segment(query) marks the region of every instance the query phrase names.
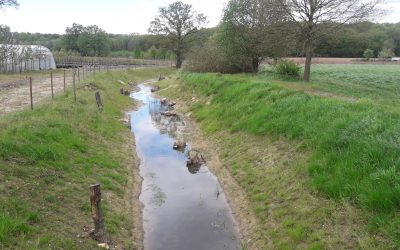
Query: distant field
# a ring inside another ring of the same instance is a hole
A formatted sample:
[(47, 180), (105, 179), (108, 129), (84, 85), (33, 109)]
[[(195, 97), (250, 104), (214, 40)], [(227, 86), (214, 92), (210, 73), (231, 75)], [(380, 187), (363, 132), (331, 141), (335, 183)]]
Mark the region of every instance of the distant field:
[(311, 82), (306, 84), (301, 81), (290, 80), (284, 81), (275, 76), (270, 66), (266, 66), (266, 71), (259, 78), (268, 78), (280, 85), (304, 91), (309, 94), (328, 97), (327, 96), (356, 101), (360, 99), (369, 100), (375, 105), (382, 106), (388, 109), (397, 111), (397, 105), (400, 105), (400, 64), (375, 65), (371, 64), (354, 64), (350, 65), (342, 64), (322, 64), (312, 66), (312, 71)]
[[(312, 59), (313, 64), (396, 64), (400, 65), (400, 62), (393, 62), (373, 61), (374, 60), (368, 61), (362, 61), (361, 58), (334, 58), (318, 57)], [(287, 58), (295, 62), (300, 64), (304, 64), (305, 62), (305, 58), (303, 57), (298, 57), (294, 58)]]

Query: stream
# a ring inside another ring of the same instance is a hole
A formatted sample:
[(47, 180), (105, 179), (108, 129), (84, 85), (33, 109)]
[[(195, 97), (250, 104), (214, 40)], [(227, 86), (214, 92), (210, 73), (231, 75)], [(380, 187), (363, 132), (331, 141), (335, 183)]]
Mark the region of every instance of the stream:
[(169, 110), (168, 105), (161, 104), (160, 100), (152, 96), (150, 87), (142, 84), (139, 85), (140, 91), (131, 94), (131, 98), (141, 101), (142, 105), (137, 111), (131, 112), (131, 129), (135, 136), (137, 153), (140, 159), (140, 174), (143, 179), (140, 200), (144, 205), (143, 214), (144, 242), (144, 249), (149, 250), (207, 250), (240, 249), (239, 231), (225, 196), (216, 176), (211, 173), (205, 164), (198, 167), (187, 167), (188, 152), (190, 145), (180, 152), (173, 149), (173, 145), (176, 140), (181, 138), (185, 130), (185, 122), (178, 116), (165, 116), (160, 113)]

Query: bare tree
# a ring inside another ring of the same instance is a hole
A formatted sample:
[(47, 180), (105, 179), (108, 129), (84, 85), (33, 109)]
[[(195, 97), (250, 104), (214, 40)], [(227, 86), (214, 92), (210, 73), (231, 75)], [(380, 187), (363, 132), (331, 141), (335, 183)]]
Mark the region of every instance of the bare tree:
[(0, 8), (11, 7), (18, 7), (19, 5), (18, 1), (16, 0), (0, 0)]
[(13, 68), (13, 63), (14, 65), (13, 57), (14, 53), (15, 55), (15, 47), (16, 41), (13, 34), (8, 26), (4, 25), (0, 25), (0, 52), (1, 68), (1, 72), (7, 72), (11, 66), (12, 70)]
[(291, 21), (296, 24), (300, 31), (306, 57), (305, 69), (303, 78), (306, 83), (310, 80), (311, 64), (314, 50), (316, 46), (316, 42), (321, 34), (322, 28), (330, 27), (330, 31), (334, 31), (339, 26), (348, 23), (365, 20), (382, 12), (378, 8), (379, 4), (383, 3), (383, 0), (278, 0), (282, 7), (290, 17)]
[(182, 3), (179, 1), (171, 4), (167, 7), (163, 7), (159, 9), (159, 13), (151, 23), (149, 30), (150, 33), (157, 34), (166, 35), (172, 46), (172, 49), (176, 56), (176, 67), (179, 68), (182, 66), (183, 56), (192, 35), (197, 32), (199, 28), (203, 26), (207, 22), (207, 18), (202, 14), (198, 14), (192, 9), (192, 5)]

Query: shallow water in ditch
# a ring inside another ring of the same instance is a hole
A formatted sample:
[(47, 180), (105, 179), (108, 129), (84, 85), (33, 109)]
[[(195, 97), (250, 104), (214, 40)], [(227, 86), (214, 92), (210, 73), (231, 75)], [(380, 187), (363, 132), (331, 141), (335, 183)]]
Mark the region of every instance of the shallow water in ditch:
[(172, 149), (173, 144), (184, 127), (184, 122), (177, 117), (164, 117), (159, 113), (168, 109), (157, 99), (152, 97), (150, 88), (144, 85), (140, 85), (140, 91), (132, 94), (132, 98), (142, 101), (143, 105), (139, 110), (131, 113), (132, 132), (134, 133), (136, 141), (136, 149), (141, 162), (140, 167), (140, 173), (143, 179), (140, 201), (144, 204), (143, 217), (143, 224), (145, 233), (144, 240), (144, 249), (149, 250), (209, 250), (240, 249), (239, 234), (233, 218), (232, 213), (216, 177), (204, 166), (188, 169), (186, 162), (187, 158), (186, 154)]

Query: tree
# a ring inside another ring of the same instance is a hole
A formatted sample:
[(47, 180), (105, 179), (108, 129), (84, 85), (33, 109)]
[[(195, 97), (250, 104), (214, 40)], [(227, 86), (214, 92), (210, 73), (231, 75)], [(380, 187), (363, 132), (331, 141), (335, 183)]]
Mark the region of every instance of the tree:
[(381, 52), (379, 53), (379, 57), (382, 58), (390, 58), (395, 56), (395, 44), (393, 39), (389, 39), (385, 41)]
[(78, 44), (77, 44), (79, 36), (83, 33), (84, 29), (85, 28), (81, 25), (76, 23), (73, 23), (72, 27), (67, 27), (66, 30), (66, 34), (64, 37), (64, 39), (66, 50), (69, 50), (78, 51)]
[(110, 48), (109, 45), (108, 36), (105, 31), (101, 29), (95, 25), (90, 25), (92, 26), (85, 27), (82, 32), (79, 36), (77, 41), (77, 45), (79, 50), (83, 55), (88, 56), (106, 56), (109, 52)]
[(0, 8), (11, 7), (18, 7), (19, 5), (18, 1), (16, 0), (0, 0)]
[(198, 14), (192, 9), (192, 5), (182, 3), (179, 1), (171, 4), (167, 7), (162, 7), (159, 9), (159, 13), (150, 24), (149, 32), (155, 34), (166, 35), (176, 56), (176, 67), (181, 69), (184, 53), (186, 52), (191, 39), (192, 35), (196, 33), (200, 27), (204, 25), (207, 21), (206, 17), (202, 14)]
[(258, 72), (260, 62), (267, 56), (275, 58), (284, 54), (290, 44), (289, 39), (283, 40), (288, 37), (290, 29), (287, 25), (288, 17), (278, 7), (275, 0), (230, 0), (224, 11), (219, 39), (221, 49), (223, 49), (230, 61), (236, 64), (238, 71), (243, 71)]
[(346, 23), (350, 23), (367, 19), (372, 16), (379, 13), (378, 6), (383, 0), (277, 0), (282, 8), (290, 18), (292, 22), (296, 25), (301, 33), (301, 39), (303, 43), (306, 59), (304, 74), (303, 78), (306, 83), (310, 80), (311, 64), (313, 55), (317, 40), (322, 35), (321, 28), (323, 24), (326, 29), (328, 23), (330, 26), (329, 31), (332, 32), (340, 26)]
[(370, 58), (374, 57), (374, 51), (370, 49), (366, 49), (363, 54), (363, 55), (365, 59), (370, 60)]
[(96, 25), (93, 25), (85, 27), (82, 25), (74, 23), (71, 27), (66, 28), (66, 34), (64, 38), (65, 47), (67, 51), (77, 51), (86, 56), (104, 56), (108, 54), (110, 50), (109, 38), (107, 33)]

